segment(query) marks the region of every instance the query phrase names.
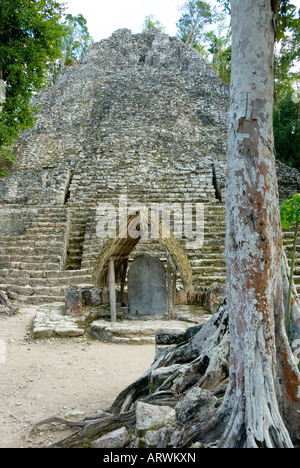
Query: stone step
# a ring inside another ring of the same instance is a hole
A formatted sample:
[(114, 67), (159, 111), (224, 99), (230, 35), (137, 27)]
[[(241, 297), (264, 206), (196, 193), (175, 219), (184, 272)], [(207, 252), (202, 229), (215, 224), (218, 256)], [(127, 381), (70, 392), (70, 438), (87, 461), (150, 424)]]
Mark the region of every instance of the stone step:
[(224, 275), (225, 277), (226, 273), (226, 265), (223, 267), (213, 267), (215, 266), (207, 267), (208, 266), (200, 267), (194, 267), (192, 268), (194, 276), (195, 275), (200, 276), (211, 277), (216, 275), (220, 275), (220, 276)]
[(92, 285), (92, 279), (91, 275), (84, 275), (86, 276), (80, 275), (82, 276), (76, 276), (61, 278), (40, 278), (20, 277), (14, 279), (14, 285), (21, 286), (29, 286), (33, 288), (38, 287), (56, 286), (54, 287), (62, 286), (69, 286), (71, 282), (73, 286), (74, 285)]
[(0, 253), (0, 263), (8, 263), (25, 262), (23, 261), (29, 262), (34, 264), (47, 263), (61, 263), (61, 256), (55, 255), (30, 255), (29, 253), (25, 257), (24, 252), (23, 252), (18, 255), (17, 254), (11, 255), (1, 255)]
[[(91, 333), (94, 338), (100, 341), (115, 343), (138, 344), (151, 343), (155, 343), (155, 335), (163, 330), (166, 333), (176, 333), (180, 332), (184, 333), (192, 324), (188, 322), (172, 320), (156, 320), (152, 315), (151, 320), (146, 320), (141, 318), (138, 320), (125, 320), (121, 322), (113, 323), (103, 320), (98, 320), (91, 323)], [(198, 323), (204, 323), (209, 319), (208, 315), (203, 314), (202, 322), (200, 318)]]
[(44, 295), (48, 295), (64, 297), (67, 289), (68, 287), (67, 285), (57, 286), (28, 286), (30, 285), (24, 286), (20, 286), (15, 284), (13, 285), (9, 285), (9, 290), (10, 292), (14, 292), (18, 294), (23, 296)]
[(92, 274), (92, 271), (88, 269), (71, 271), (59, 270), (30, 270), (30, 271), (11, 269), (0, 269), (0, 277), (6, 278), (18, 278), (22, 277), (37, 278), (55, 278), (64, 280), (68, 280), (72, 281), (72, 277), (82, 276), (83, 278)]
[(28, 263), (21, 261), (23, 262), (11, 262), (4, 264), (0, 264), (0, 268), (8, 268), (3, 265), (9, 265), (10, 269), (18, 269), (23, 271), (39, 269), (42, 270), (55, 270), (59, 269), (60, 265), (59, 263), (49, 263), (45, 264), (40, 262), (38, 263)]
[(202, 275), (200, 276), (196, 275), (195, 278), (195, 283), (198, 284), (209, 285), (214, 282), (218, 282), (223, 283), (225, 282), (226, 277), (222, 275), (219, 276), (215, 275), (207, 276), (207, 277)]
[(33, 296), (22, 296), (21, 294), (13, 293), (8, 293), (8, 295), (10, 299), (19, 303), (23, 305), (35, 305), (50, 304), (56, 302), (63, 302), (64, 300), (64, 296), (62, 295), (58, 296), (50, 295), (39, 295), (37, 294)]
[(226, 260), (225, 255), (222, 259), (222, 257), (216, 258), (218, 257), (210, 258), (205, 258), (201, 259), (197, 258), (197, 259), (190, 260), (190, 262), (193, 268), (200, 267), (208, 267), (216, 265), (223, 266), (227, 267), (226, 266)]
[(23, 248), (27, 249), (37, 247), (44, 247), (49, 248), (49, 246), (54, 247), (63, 245), (64, 241), (64, 236), (60, 236), (52, 235), (46, 236), (40, 235), (42, 236), (34, 237), (22, 238), (18, 239), (14, 238), (9, 240), (5, 239), (6, 240), (1, 240), (1, 249), (7, 249), (14, 247), (19, 248)]
[(294, 275), (293, 280), (294, 278), (294, 282), (296, 285), (300, 285), (300, 275), (296, 275), (298, 274)]
[(64, 227), (67, 221), (67, 212), (62, 215), (59, 215), (55, 214), (52, 216), (44, 216), (39, 214), (36, 218), (31, 221), (30, 226), (35, 227), (40, 227), (44, 228), (51, 227)]
[[(63, 298), (64, 288), (73, 284), (91, 284), (93, 268), (102, 248), (103, 241), (96, 236), (96, 209), (98, 201), (82, 200), (82, 203), (68, 203), (66, 207), (38, 207), (38, 216), (24, 235), (17, 238), (6, 237), (1, 239), (0, 272), (2, 287), (12, 287), (11, 293), (38, 303), (49, 302), (55, 298)], [(225, 226), (225, 212), (223, 203), (205, 204), (204, 246), (199, 250), (185, 250), (192, 265), (196, 285), (209, 286), (213, 282), (225, 282), (226, 264), (224, 247), (226, 231)], [(163, 247), (149, 240), (138, 245), (135, 253), (149, 253), (166, 261), (166, 253)], [(70, 210), (68, 217), (70, 223), (68, 257), (67, 270), (62, 270), (62, 260), (65, 249), (65, 236), (67, 224), (67, 209)], [(293, 245), (293, 231), (286, 231), (284, 235), (284, 241), (288, 255)], [(295, 261), (295, 283), (300, 291), (300, 255)], [(147, 188), (140, 198), (150, 203), (155, 201), (159, 191), (146, 196)], [(187, 200), (181, 196), (167, 197), (172, 204), (178, 199), (181, 204)], [(134, 200), (138, 193), (133, 191), (128, 199)], [(111, 201), (110, 197), (102, 197), (102, 201)], [(184, 239), (181, 244), (186, 245)], [(300, 238), (298, 243), (300, 248)]]
[(43, 258), (47, 256), (60, 257), (62, 256), (62, 248), (52, 247), (50, 246), (49, 248), (43, 247), (30, 248), (26, 250), (25, 248), (20, 249), (12, 247), (13, 248), (5, 249), (5, 255), (1, 253), (0, 256), (0, 261), (6, 255), (7, 256), (21, 256), (22, 259), (28, 259), (28, 258), (33, 256), (34, 257)]

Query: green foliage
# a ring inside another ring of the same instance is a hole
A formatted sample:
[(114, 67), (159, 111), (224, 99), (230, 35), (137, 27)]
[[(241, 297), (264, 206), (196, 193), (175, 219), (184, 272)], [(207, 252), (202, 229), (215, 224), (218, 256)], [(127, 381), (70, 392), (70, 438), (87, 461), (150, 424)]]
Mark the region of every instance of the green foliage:
[(64, 38), (63, 47), (63, 52), (66, 61), (66, 65), (72, 64), (75, 61), (79, 61), (83, 55), (94, 42), (89, 33), (87, 25), (87, 20), (80, 14), (76, 17), (69, 14), (66, 17), (66, 29), (67, 33)]
[(47, 66), (61, 55), (62, 42), (65, 32), (65, 27), (61, 24), (62, 8), (61, 4), (53, 0), (1, 0), (0, 7), (0, 65), (3, 72), (3, 78), (6, 85), (6, 98), (0, 116), (0, 161), (11, 161), (12, 157), (11, 153), (8, 149), (13, 143), (14, 139), (18, 137), (19, 131), (33, 126), (34, 120), (34, 113), (32, 107), (32, 101), (37, 92), (47, 84)]
[(153, 28), (159, 29), (160, 31), (165, 32), (165, 28), (161, 22), (153, 15), (149, 15), (145, 17), (145, 19), (142, 28), (143, 31), (149, 30)]
[(206, 32), (206, 40), (209, 45), (208, 53), (212, 54), (212, 63), (213, 67), (217, 70), (220, 77), (224, 82), (229, 83), (231, 75), (231, 55), (232, 51), (231, 42), (231, 30), (229, 26), (227, 21), (228, 15), (214, 10), (214, 23), (215, 27), (213, 31)]
[(283, 228), (289, 228), (293, 223), (300, 224), (300, 194), (295, 194), (292, 199), (287, 199), (284, 204), (280, 207), (280, 210), (282, 225)]
[[(300, 13), (292, 2), (285, 0), (280, 3), (277, 15), (277, 29), (276, 33), (277, 41), (280, 42), (280, 49), (276, 55), (276, 97), (274, 109), (274, 134), (276, 154), (277, 158), (286, 164), (300, 169), (300, 99), (295, 99), (295, 85), (299, 76), (300, 38)], [(210, 32), (206, 35), (209, 37), (209, 52), (213, 54), (213, 65), (217, 70), (220, 76), (225, 82), (229, 82), (231, 69), (230, 65), (231, 57), (231, 47), (227, 44), (221, 42), (225, 39), (221, 36), (217, 36), (214, 32)], [(230, 11), (230, 2), (225, 0), (218, 0), (218, 3), (223, 6), (224, 11)]]
[(35, 119), (35, 111), (33, 107), (33, 101), (37, 93), (49, 83), (50, 79), (54, 80), (64, 66), (73, 64), (81, 58), (83, 54), (93, 42), (88, 31), (86, 19), (81, 15), (74, 17), (70, 14), (63, 18), (64, 8), (57, 0), (0, 0), (0, 74), (5, 83), (6, 98), (0, 110), (0, 177), (7, 175), (9, 165), (14, 159), (11, 148), (20, 131), (33, 127)]
[(231, 13), (230, 0), (217, 0), (218, 3), (223, 7), (223, 11), (227, 13)]
[(230, 44), (230, 34), (225, 37), (221, 36), (217, 36), (212, 30), (206, 34), (207, 41), (209, 42), (209, 47), (208, 51), (212, 56), (212, 63), (213, 67), (217, 70), (220, 77), (224, 82), (229, 83), (231, 75), (231, 56), (232, 48)]
[(285, 94), (278, 95), (277, 99), (277, 103), (274, 109), (274, 137), (275, 141), (276, 157), (283, 162), (300, 169), (300, 100), (298, 101), (294, 99), (294, 90), (290, 87)]
[(288, 37), (287, 33), (295, 28), (299, 27), (299, 23), (296, 16), (297, 7), (292, 3), (288, 0), (284, 0), (280, 2), (279, 8), (277, 13), (276, 30), (276, 38), (278, 42), (284, 40)]
[(195, 0), (190, 0), (185, 3), (181, 9), (182, 15), (177, 24), (178, 31), (177, 36), (184, 42), (193, 46), (204, 58), (212, 63), (213, 67), (217, 70), (220, 77), (226, 83), (230, 83), (231, 63), (231, 31), (228, 25), (228, 12), (224, 13), (216, 8), (212, 8), (208, 3)]
[(194, 47), (198, 45), (203, 37), (203, 33), (204, 29), (207, 25), (212, 23), (213, 19), (213, 14), (211, 8), (209, 4), (203, 1), (197, 0), (188, 0), (181, 9), (182, 15), (177, 24), (178, 31), (177, 34), (178, 38), (184, 42), (193, 46)]
[(276, 58), (277, 58), (276, 76), (283, 85), (290, 84), (291, 80), (295, 80), (299, 75), (293, 67), (299, 65), (300, 51), (300, 10), (297, 11), (295, 7), (292, 9), (293, 13), (293, 17), (289, 20), (285, 35), (286, 36), (282, 37), (281, 43), (280, 52)]
[(80, 14), (77, 16), (73, 16), (70, 14), (66, 15), (63, 25), (65, 29), (65, 34), (63, 38), (61, 50), (61, 58), (50, 64), (49, 81), (55, 82), (58, 75), (62, 72), (65, 67), (74, 65), (81, 60), (84, 53), (88, 50), (90, 46), (94, 44), (94, 40), (90, 35), (87, 25), (87, 20)]
[(293, 283), (294, 268), (298, 236), (300, 220), (300, 194), (295, 194), (292, 199), (287, 199), (284, 204), (280, 208), (281, 220), (283, 228), (288, 228), (295, 224), (294, 239), (291, 261), (291, 268), (290, 275), (288, 296), (287, 300), (286, 323), (286, 327), (287, 335), (290, 336), (291, 310), (292, 289)]
[(282, 39), (280, 43), (280, 49), (276, 56), (276, 66), (275, 71), (276, 75), (276, 99), (274, 109), (274, 128), (275, 146), (278, 159), (287, 164), (300, 169), (300, 100), (296, 95), (297, 82), (299, 87), (300, 83), (297, 79), (299, 78), (300, 36), (300, 9), (298, 12), (294, 5), (283, 2), (281, 6), (281, 28), (285, 28), (285, 34), (279, 30), (278, 37)]

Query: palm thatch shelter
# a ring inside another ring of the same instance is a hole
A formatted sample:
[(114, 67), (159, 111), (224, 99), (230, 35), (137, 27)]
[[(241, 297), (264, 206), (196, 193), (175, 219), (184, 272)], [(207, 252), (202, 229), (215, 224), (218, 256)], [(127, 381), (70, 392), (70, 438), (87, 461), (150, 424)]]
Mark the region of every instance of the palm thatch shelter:
[(171, 319), (172, 309), (176, 292), (176, 285), (177, 271), (181, 278), (185, 291), (190, 289), (192, 282), (192, 269), (187, 256), (181, 245), (167, 226), (152, 213), (145, 213), (141, 210), (129, 215), (127, 219), (120, 225), (117, 234), (115, 238), (111, 238), (106, 241), (99, 255), (94, 270), (93, 279), (95, 287), (109, 287), (110, 291), (111, 315), (112, 321), (116, 321), (116, 296), (115, 291), (116, 283), (121, 284), (121, 302), (122, 300), (128, 266), (129, 257), (139, 242), (149, 231), (151, 224), (151, 232), (157, 233), (155, 238), (166, 250), (168, 255), (167, 268), (168, 304), (169, 316)]

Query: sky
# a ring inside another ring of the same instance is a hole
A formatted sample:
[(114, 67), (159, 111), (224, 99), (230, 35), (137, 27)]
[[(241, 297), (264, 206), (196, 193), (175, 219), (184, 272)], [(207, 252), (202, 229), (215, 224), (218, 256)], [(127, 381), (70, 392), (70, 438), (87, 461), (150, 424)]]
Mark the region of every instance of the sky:
[[(131, 29), (133, 33), (141, 32), (143, 22), (146, 16), (153, 15), (166, 27), (166, 33), (172, 36), (176, 36), (176, 23), (182, 14), (177, 9), (184, 4), (186, 0), (58, 0), (67, 4), (67, 12), (75, 16), (81, 13), (87, 20), (89, 31), (94, 40), (97, 42), (105, 38), (110, 37), (113, 32), (121, 28), (127, 28)], [(293, 3), (300, 9), (300, 0), (293, 0)], [(217, 0), (206, 0), (213, 5), (217, 5)]]
[[(166, 33), (171, 36), (175, 36), (177, 31), (176, 24), (182, 14), (177, 9), (184, 4), (186, 0), (65, 0), (61, 0), (62, 3), (66, 3), (68, 7), (67, 12), (75, 16), (81, 13), (87, 20), (90, 34), (96, 42), (111, 36), (112, 33), (118, 29), (123, 28), (131, 29), (133, 33), (141, 32), (142, 27), (145, 17), (149, 15), (153, 15), (166, 27)], [(217, 4), (216, 0), (209, 0), (212, 5)]]

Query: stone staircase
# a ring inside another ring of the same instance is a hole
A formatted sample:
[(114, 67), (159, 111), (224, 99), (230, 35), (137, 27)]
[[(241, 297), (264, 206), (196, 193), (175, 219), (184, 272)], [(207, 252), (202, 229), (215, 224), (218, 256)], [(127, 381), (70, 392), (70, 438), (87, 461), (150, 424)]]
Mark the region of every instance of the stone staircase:
[[(61, 301), (64, 299), (66, 289), (72, 284), (91, 285), (91, 270), (76, 270), (70, 271), (66, 270), (66, 264), (68, 240), (68, 217), (66, 207), (36, 207), (37, 215), (24, 234), (17, 236), (0, 236), (1, 249), (0, 254), (0, 290), (6, 291), (10, 299), (25, 304), (38, 304)], [(20, 206), (11, 206), (10, 210), (19, 210)]]
[(67, 205), (71, 207), (80, 205), (84, 207), (101, 202), (113, 202), (117, 200), (119, 195), (126, 194), (131, 203), (138, 202), (149, 204), (154, 203), (195, 202), (195, 198), (199, 202), (206, 202), (216, 198), (213, 176), (213, 170), (211, 162), (207, 159), (199, 168), (195, 162), (189, 167), (187, 163), (171, 160), (170, 154), (165, 154), (165, 162), (160, 160), (151, 164), (157, 164), (156, 171), (152, 174), (153, 167), (149, 166), (149, 162), (138, 160), (135, 165), (132, 161), (122, 161), (122, 164), (112, 156), (110, 161), (105, 160), (107, 164), (111, 164), (109, 170), (104, 168), (102, 160), (89, 160), (88, 163), (82, 162), (82, 167), (73, 175), (69, 190), (70, 195)]
[[(96, 234), (97, 216), (96, 204), (92, 201), (87, 205), (53, 206), (35, 206), (32, 214), (28, 218), (28, 206), (12, 205), (8, 208), (12, 218), (19, 218), (18, 226), (11, 230), (7, 224), (5, 229), (0, 236), (0, 290), (4, 290), (10, 299), (23, 304), (39, 304), (63, 301), (68, 287), (72, 285), (91, 286), (93, 269), (104, 242)], [(195, 286), (209, 287), (214, 282), (224, 283), (226, 276), (226, 263), (224, 246), (225, 240), (225, 212), (223, 203), (206, 203), (204, 210), (204, 242), (201, 248), (186, 248), (186, 239), (182, 242), (192, 266)], [(158, 242), (148, 239), (139, 243), (130, 260), (142, 253), (158, 257), (165, 262), (167, 258), (167, 252)], [(298, 254), (295, 264), (295, 283), (300, 294), (300, 237), (297, 250)], [(284, 242), (289, 259), (293, 243), (293, 233), (287, 230), (284, 234)], [(7, 212), (3, 213), (0, 205), (0, 215), (9, 217)], [(27, 227), (20, 230), (22, 223)]]
[[(284, 244), (288, 261), (290, 268), (291, 262), (291, 258), (294, 241), (294, 233), (291, 229), (288, 229), (284, 230), (283, 235)], [(295, 285), (299, 296), (300, 294), (300, 233), (299, 233), (297, 242), (297, 246), (295, 262), (294, 269), (294, 283)]]
[[(224, 246), (225, 242), (225, 214), (224, 205), (219, 202), (214, 204), (205, 204), (204, 211), (204, 218), (205, 222), (204, 229), (204, 243), (202, 249), (186, 249), (186, 239), (181, 241), (191, 263), (193, 271), (194, 285), (197, 286), (209, 287), (212, 282), (217, 282), (224, 283), (226, 276), (226, 263)], [(89, 269), (95, 263), (103, 245), (103, 241), (97, 237), (96, 230), (96, 208), (91, 207), (87, 219), (85, 238), (82, 261), (82, 268)], [(131, 262), (137, 254), (145, 254), (158, 257), (162, 261), (167, 261), (167, 253), (164, 247), (156, 241), (149, 239), (139, 241), (139, 243), (130, 258)], [(149, 198), (143, 202), (150, 207)], [(181, 284), (179, 279), (179, 286)]]
[(68, 211), (68, 239), (67, 248), (65, 270), (81, 270), (83, 251), (85, 239), (85, 233), (87, 222), (88, 210), (80, 209), (78, 210), (72, 210)]

